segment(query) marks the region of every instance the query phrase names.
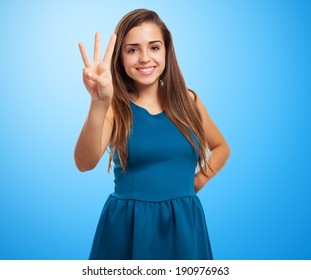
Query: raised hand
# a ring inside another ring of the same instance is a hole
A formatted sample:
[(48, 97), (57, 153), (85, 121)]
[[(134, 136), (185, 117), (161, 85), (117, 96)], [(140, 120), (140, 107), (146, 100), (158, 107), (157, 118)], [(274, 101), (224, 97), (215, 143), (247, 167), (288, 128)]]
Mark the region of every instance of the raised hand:
[(101, 41), (100, 37), (100, 33), (96, 33), (95, 36), (93, 64), (89, 59), (83, 44), (79, 42), (79, 47), (81, 54), (85, 67), (83, 70), (83, 81), (88, 92), (90, 93), (92, 101), (99, 101), (101, 100), (110, 103), (113, 95), (113, 89), (111, 73), (110, 69), (112, 56), (116, 40), (116, 36), (114, 33), (111, 37), (104, 56), (103, 60), (101, 61), (100, 53), (101, 53), (100, 43)]

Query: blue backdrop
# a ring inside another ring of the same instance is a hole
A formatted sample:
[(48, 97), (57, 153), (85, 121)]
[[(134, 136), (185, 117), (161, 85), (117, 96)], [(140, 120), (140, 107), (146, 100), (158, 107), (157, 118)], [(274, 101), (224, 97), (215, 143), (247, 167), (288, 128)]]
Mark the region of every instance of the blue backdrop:
[(310, 162), (310, 42), (311, 6), (308, 1), (229, 0), (219, 1), (135, 1), (37, 1), (24, 1), (13, 0), (0, 3), (1, 68), (0, 123), (1, 134), (0, 145), (1, 160), (0, 193), (0, 259), (87, 259), (99, 216), (105, 199), (113, 190), (113, 175), (107, 175), (107, 154), (93, 172), (80, 173), (75, 166), (73, 156), (74, 147), (89, 108), (90, 98), (83, 85), (81, 77), (83, 65), (77, 45), (82, 40), (91, 56), (95, 31), (100, 31), (105, 47), (119, 19), (130, 10), (143, 7), (157, 11), (172, 32), (178, 59), (188, 86), (198, 93), (231, 147), (231, 156), (226, 166), (199, 194), (204, 207), (215, 259), (311, 259)]

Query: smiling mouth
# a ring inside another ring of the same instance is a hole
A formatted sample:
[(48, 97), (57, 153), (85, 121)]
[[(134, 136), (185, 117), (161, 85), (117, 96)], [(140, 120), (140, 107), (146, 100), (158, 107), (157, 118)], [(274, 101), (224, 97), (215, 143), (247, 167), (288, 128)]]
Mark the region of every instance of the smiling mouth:
[(138, 71), (144, 74), (148, 74), (152, 73), (155, 68), (156, 67), (147, 67), (149, 68), (143, 67), (145, 68), (136, 68)]

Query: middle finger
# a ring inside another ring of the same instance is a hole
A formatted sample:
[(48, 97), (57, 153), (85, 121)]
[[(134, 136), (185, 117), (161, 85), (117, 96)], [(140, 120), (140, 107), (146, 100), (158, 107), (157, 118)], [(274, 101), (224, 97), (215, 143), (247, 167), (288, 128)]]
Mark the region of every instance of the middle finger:
[(100, 51), (101, 53), (100, 46), (100, 41), (101, 41), (100, 37), (100, 33), (98, 31), (95, 35), (94, 52), (94, 56), (93, 58), (95, 63), (99, 63), (100, 61)]

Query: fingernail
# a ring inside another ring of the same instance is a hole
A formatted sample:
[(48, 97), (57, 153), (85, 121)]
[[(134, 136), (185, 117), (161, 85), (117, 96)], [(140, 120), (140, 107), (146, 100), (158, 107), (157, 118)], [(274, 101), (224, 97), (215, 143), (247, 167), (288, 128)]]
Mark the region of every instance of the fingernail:
[(87, 78), (91, 78), (92, 76), (92, 72), (88, 72), (87, 74)]

